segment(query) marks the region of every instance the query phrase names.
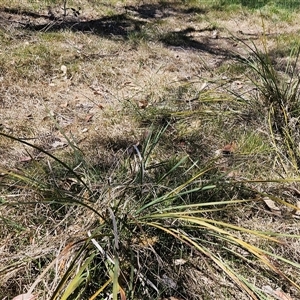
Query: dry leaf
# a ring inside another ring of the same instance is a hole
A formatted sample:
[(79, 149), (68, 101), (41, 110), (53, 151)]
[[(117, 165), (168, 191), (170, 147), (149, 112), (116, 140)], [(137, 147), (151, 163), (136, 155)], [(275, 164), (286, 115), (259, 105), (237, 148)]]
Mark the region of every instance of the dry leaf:
[(149, 104), (147, 100), (140, 100), (138, 103), (139, 108), (141, 109), (145, 109), (148, 105)]
[(207, 85), (207, 82), (204, 82), (201, 87), (200, 86), (199, 92), (205, 89)]
[(119, 286), (119, 290), (121, 298), (121, 300), (126, 300), (126, 295), (124, 290)]
[(12, 300), (33, 300), (37, 299), (35, 295), (31, 294), (23, 294), (19, 295), (13, 298)]
[(62, 108), (64, 108), (68, 107), (69, 103), (67, 102), (60, 104), (61, 109)]
[(90, 114), (85, 117), (85, 122), (90, 122), (92, 119), (94, 115), (92, 114)]
[(59, 148), (60, 149), (65, 147), (68, 146), (68, 141), (65, 137), (61, 136), (60, 137), (56, 137), (53, 143), (49, 145), (50, 149), (55, 149)]
[(216, 156), (222, 156), (220, 155), (226, 156), (233, 155), (233, 154), (236, 150), (237, 149), (237, 145), (236, 142), (232, 142), (226, 145), (221, 149), (216, 150), (215, 153)]
[(91, 88), (94, 92), (94, 95), (103, 95), (104, 93), (103, 88), (98, 86), (96, 87), (95, 87), (91, 85), (90, 86), (90, 90)]
[(215, 30), (211, 33), (213, 34), (211, 35), (213, 39), (218, 39), (219, 35), (219, 34), (217, 30)]
[(67, 72), (67, 67), (64, 65), (62, 65), (61, 68), (62, 74), (63, 72), (62, 76), (65, 76)]
[(161, 280), (164, 284), (170, 288), (175, 289), (177, 288), (177, 285), (175, 281), (171, 278), (165, 274), (163, 274)]
[(281, 215), (280, 209), (277, 207), (274, 201), (267, 197), (263, 197), (263, 200), (264, 202), (271, 211), (272, 212), (276, 214), (277, 215)]
[(278, 298), (278, 299), (283, 300), (292, 300), (292, 298), (288, 295), (283, 292), (279, 287), (274, 293)]
[(290, 296), (286, 294), (279, 288), (278, 287), (275, 291), (271, 286), (267, 285), (265, 286), (263, 286), (262, 289), (264, 292), (274, 297), (279, 300), (293, 300)]
[(51, 145), (51, 149), (63, 148), (67, 146), (67, 143), (63, 141), (59, 141), (58, 140), (54, 141)]
[(184, 265), (187, 261), (188, 260), (180, 259), (175, 259), (174, 262), (175, 266), (182, 265)]
[(226, 178), (236, 178), (240, 176), (240, 172), (238, 171), (230, 171), (226, 176)]
[(103, 93), (101, 91), (95, 90), (94, 91), (94, 95), (102, 95)]
[(64, 65), (62, 65), (61, 68), (62, 74), (60, 76), (63, 80), (67, 80), (67, 67)]
[(32, 160), (32, 157), (28, 156), (23, 156), (25, 157), (22, 157), (18, 160), (21, 162), (28, 162)]
[(237, 146), (236, 142), (232, 142), (228, 144), (223, 147), (222, 152), (223, 155), (232, 155), (236, 150)]

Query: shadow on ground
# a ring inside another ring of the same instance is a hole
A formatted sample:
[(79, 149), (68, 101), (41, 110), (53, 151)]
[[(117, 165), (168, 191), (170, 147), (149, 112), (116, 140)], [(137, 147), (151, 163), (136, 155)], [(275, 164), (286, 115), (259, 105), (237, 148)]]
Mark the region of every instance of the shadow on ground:
[(193, 27), (189, 27), (187, 22), (187, 28), (179, 31), (173, 31), (160, 33), (156, 33), (150, 37), (144, 34), (145, 27), (153, 25), (160, 21), (170, 17), (177, 17), (191, 19), (194, 15), (205, 14), (206, 10), (195, 7), (181, 8), (174, 3), (168, 6), (161, 4), (145, 4), (138, 6), (125, 6), (123, 13), (116, 14), (95, 19), (90, 19), (79, 16), (73, 14), (65, 16), (55, 16), (51, 13), (47, 14), (39, 14), (34, 12), (17, 9), (9, 9), (7, 8), (0, 10), (0, 25), (6, 25), (13, 24), (15, 27), (30, 31), (49, 32), (56, 32), (67, 29), (75, 32), (77, 31), (95, 34), (109, 39), (128, 40), (134, 34), (139, 39), (149, 39), (161, 42), (168, 47), (180, 47), (186, 49), (191, 49), (209, 53), (227, 59), (235, 58), (231, 51), (222, 46), (224, 44), (213, 41), (209, 38), (205, 39), (204, 42), (194, 39), (191, 33), (199, 33), (204, 31), (208, 31), (208, 36), (212, 36), (210, 32), (214, 28), (207, 28), (196, 31)]

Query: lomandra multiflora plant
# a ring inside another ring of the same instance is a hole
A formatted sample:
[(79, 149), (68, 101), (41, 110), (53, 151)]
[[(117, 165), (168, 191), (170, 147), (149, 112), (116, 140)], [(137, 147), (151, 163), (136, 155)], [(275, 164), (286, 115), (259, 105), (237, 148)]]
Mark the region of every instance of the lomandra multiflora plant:
[(294, 46), (291, 50), (287, 62), (283, 65), (276, 62), (276, 57), (269, 52), (267, 44), (268, 43), (266, 35), (261, 35), (259, 46), (254, 43), (249, 41), (237, 40), (243, 44), (250, 55), (242, 60), (249, 71), (248, 77), (255, 86), (258, 92), (256, 101), (250, 101), (251, 105), (259, 111), (267, 113), (268, 117), (269, 131), (272, 138), (274, 147), (278, 149), (278, 154), (284, 165), (288, 164), (298, 173), (300, 166), (300, 151), (299, 144), (300, 140), (299, 123), (300, 101), (300, 78), (299, 65), (300, 45)]
[[(57, 255), (44, 266), (38, 274), (32, 271), (32, 285), (28, 290), (28, 294), (44, 295), (47, 299), (109, 299), (139, 299), (143, 297), (150, 299), (160, 299), (163, 293), (176, 294), (177, 286), (174, 274), (180, 273), (178, 267), (174, 266), (174, 260), (181, 258), (185, 262), (201, 259), (207, 267), (202, 276), (218, 276), (220, 272), (242, 291), (253, 299), (267, 299), (266, 295), (253, 281), (251, 276), (257, 276), (257, 270), (261, 270), (263, 276), (271, 274), (270, 278), (280, 277), (288, 285), (300, 291), (299, 282), (292, 276), (286, 275), (280, 266), (287, 265), (290, 270), (300, 270), (300, 265), (292, 259), (279, 255), (274, 249), (274, 244), (283, 247), (287, 244), (281, 240), (281, 234), (248, 229), (239, 224), (220, 219), (220, 215), (230, 214), (232, 210), (257, 200), (250, 198), (227, 198), (228, 192), (235, 188), (236, 183), (230, 182), (220, 185), (214, 171), (215, 159), (200, 167), (186, 156), (172, 162), (168, 159), (159, 159), (159, 144), (167, 128), (157, 129), (152, 128), (142, 148), (134, 147), (135, 155), (130, 158), (124, 154), (108, 172), (106, 177), (115, 179), (109, 181), (97, 178), (97, 186), (101, 185), (100, 192), (95, 186), (95, 170), (86, 163), (81, 164), (84, 168), (74, 167), (44, 150), (7, 134), (0, 133), (3, 138), (14, 140), (43, 152), (48, 158), (47, 164), (38, 171), (19, 170), (18, 172), (2, 169), (1, 173), (6, 177), (2, 184), (3, 195), (14, 188), (28, 194), (27, 201), (2, 201), (1, 205), (6, 207), (15, 206), (24, 207), (33, 203), (48, 205), (47, 215), (54, 216), (66, 206), (66, 216), (62, 215), (59, 223), (66, 231), (69, 225), (80, 227), (81, 235), (74, 235), (72, 241), (57, 246)], [(246, 238), (250, 236), (266, 242), (264, 247), (256, 246)], [(72, 181), (77, 188), (67, 188), (57, 183)], [(7, 272), (13, 268), (19, 269), (25, 261), (14, 262)], [(50, 230), (45, 223), (36, 225), (44, 227), (45, 233)], [(250, 267), (243, 271), (239, 268), (245, 264)], [(241, 192), (241, 183), (237, 183)], [(30, 263), (26, 272), (30, 272)], [(188, 291), (184, 291), (184, 295), (189, 295)], [(284, 234), (286, 240), (290, 235)]]

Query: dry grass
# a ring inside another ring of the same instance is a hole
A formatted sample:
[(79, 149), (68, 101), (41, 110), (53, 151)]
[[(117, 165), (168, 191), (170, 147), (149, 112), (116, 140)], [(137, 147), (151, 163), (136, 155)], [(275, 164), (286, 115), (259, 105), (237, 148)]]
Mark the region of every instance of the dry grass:
[[(0, 136), (0, 182), (2, 189), (0, 200), (8, 205), (0, 206), (0, 299), (9, 299), (27, 291), (42, 272), (54, 261), (52, 268), (38, 284), (39, 299), (49, 299), (79, 249), (87, 240), (87, 231), (103, 225), (107, 203), (118, 201), (128, 192), (128, 205), (134, 196), (130, 179), (136, 166), (127, 153), (131, 146), (146, 141), (151, 123), (155, 128), (169, 124), (164, 136), (150, 156), (152, 165), (169, 160), (174, 163), (186, 155), (200, 169), (214, 162), (219, 167), (205, 174), (203, 180), (217, 181), (218, 188), (204, 195), (205, 199), (219, 199), (260, 198), (255, 192), (269, 193), (296, 205), (298, 200), (297, 183), (283, 184), (272, 183), (234, 184), (228, 189), (228, 180), (251, 180), (298, 176), (287, 164), (283, 166), (269, 133), (265, 109), (260, 105), (246, 102), (255, 98), (257, 92), (249, 78), (249, 70), (238, 60), (239, 55), (247, 57), (249, 51), (241, 41), (256, 43), (259, 48), (262, 34), (267, 32), (266, 41), (278, 70), (284, 65), (298, 35), (299, 17), (296, 13), (290, 18), (283, 12), (278, 13), (266, 9), (261, 13), (247, 9), (211, 10), (206, 6), (195, 3), (155, 2), (68, 1), (70, 7), (81, 10), (79, 17), (72, 15), (71, 10), (65, 20), (61, 19), (61, 1), (2, 1), (0, 7), (0, 132), (23, 139), (64, 160), (84, 178), (92, 193), (80, 189), (78, 180), (40, 151)], [(157, 295), (145, 295), (150, 299), (174, 296), (185, 299), (249, 299), (219, 268), (209, 264), (206, 257), (198, 252), (182, 253), (175, 242), (161, 243), (165, 257), (157, 258), (160, 263), (154, 267), (153, 256), (159, 256), (153, 248), (159, 243), (134, 240), (127, 232), (132, 247), (148, 263), (149, 277), (160, 285), (161, 278), (152, 272), (156, 267), (177, 283), (176, 288), (164, 283), (167, 288)], [(281, 207), (280, 217), (269, 210), (261, 200), (216, 213), (206, 212), (209, 216), (254, 230), (271, 231), (299, 236), (299, 220), (294, 218), (290, 208)], [(276, 254), (285, 256), (299, 264), (299, 238), (287, 239), (288, 246), (268, 244), (265, 240), (242, 233), (244, 239), (249, 243), (273, 249)], [(261, 267), (251, 282), (262, 288), (266, 285), (283, 289), (296, 300), (300, 292), (292, 287), (285, 287), (280, 280)], [(223, 161), (214, 161), (215, 151), (235, 139), (238, 145), (234, 158), (227, 158)], [(234, 264), (238, 259), (224, 250), (224, 258), (246, 278), (256, 266), (253, 262)], [(54, 195), (55, 191), (46, 186), (40, 189), (32, 189), (34, 177), (39, 182), (53, 182), (58, 189), (64, 189), (65, 194)], [(179, 172), (165, 184), (173, 188), (187, 174)], [(71, 195), (94, 208), (94, 213), (82, 205), (69, 205)], [(5, 176), (7, 169), (21, 176), (12, 186)], [(157, 190), (150, 188), (151, 179), (160, 175), (149, 173), (149, 178), (141, 193)], [(172, 266), (172, 262), (181, 255), (188, 261), (182, 266)], [(296, 270), (286, 267), (285, 272), (299, 283)], [(65, 200), (64, 205), (52, 202), (56, 196)], [(49, 18), (47, 5), (52, 7), (54, 18)], [(173, 167), (171, 163), (163, 165), (165, 173)], [(214, 235), (206, 238), (216, 248)], [(248, 101), (238, 101), (235, 96), (239, 94)], [(98, 197), (102, 201), (88, 202), (91, 197)], [(145, 233), (156, 237), (155, 229)], [(130, 273), (127, 266), (123, 266), (127, 277)], [(231, 174), (228, 178), (221, 177), (227, 172)], [(113, 182), (112, 186), (107, 187), (106, 181)], [(101, 212), (101, 218), (95, 211)], [(60, 262), (54, 260), (59, 256)]]

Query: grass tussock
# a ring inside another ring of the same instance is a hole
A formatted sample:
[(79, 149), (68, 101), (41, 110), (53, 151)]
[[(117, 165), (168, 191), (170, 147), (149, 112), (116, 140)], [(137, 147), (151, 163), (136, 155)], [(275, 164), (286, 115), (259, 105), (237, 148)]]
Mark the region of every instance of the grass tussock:
[(2, 117), (0, 127), (0, 227), (0, 297), (10, 299), (22, 294), (31, 295), (37, 299), (240, 299), (300, 298), (299, 267), (299, 135), (297, 130), (299, 110), (299, 44), (295, 40), (298, 22), (284, 18), (284, 11), (277, 2), (256, 7), (250, 4), (221, 2), (212, 4), (162, 2), (126, 3), (67, 1), (48, 1), (41, 3), (5, 1), (1, 5), (0, 38), (6, 53), (0, 63), (0, 113)]

